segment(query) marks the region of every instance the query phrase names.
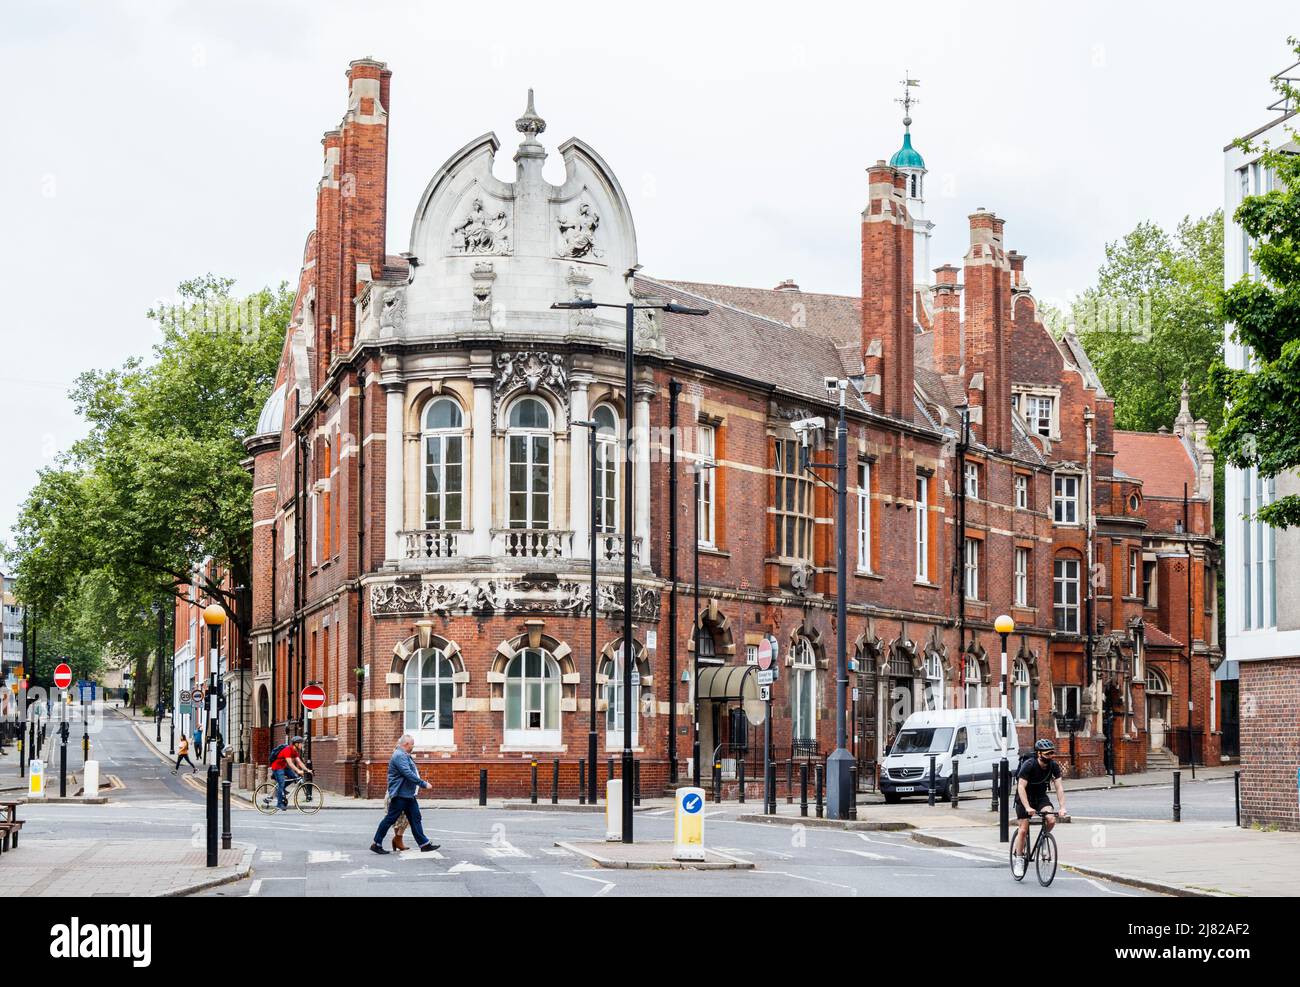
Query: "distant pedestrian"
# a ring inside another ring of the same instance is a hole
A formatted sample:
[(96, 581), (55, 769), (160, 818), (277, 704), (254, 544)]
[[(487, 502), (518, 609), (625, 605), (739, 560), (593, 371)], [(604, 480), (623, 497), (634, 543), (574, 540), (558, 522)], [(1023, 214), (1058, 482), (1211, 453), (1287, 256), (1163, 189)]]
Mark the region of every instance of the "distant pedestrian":
[(202, 737), (202, 731), (197, 725), (192, 732), (193, 746), (197, 756), (201, 756), (201, 751), (203, 750)]
[(399, 740), (389, 762), (387, 780), (388, 811), (377, 829), (370, 849), (377, 854), (389, 853), (382, 845), (385, 835), (403, 813), (409, 820), (411, 830), (421, 851), (428, 852), (438, 849), (438, 845), (429, 842), (423, 831), (421, 815), (416, 794), (419, 789), (432, 787), (420, 777), (410, 753), (414, 746), (414, 737), (406, 732)]
[(190, 748), (188, 738), (181, 736), (179, 744), (176, 763), (172, 770), (173, 775), (177, 774), (182, 761), (190, 765), (192, 774), (198, 770), (189, 757), (189, 752)]

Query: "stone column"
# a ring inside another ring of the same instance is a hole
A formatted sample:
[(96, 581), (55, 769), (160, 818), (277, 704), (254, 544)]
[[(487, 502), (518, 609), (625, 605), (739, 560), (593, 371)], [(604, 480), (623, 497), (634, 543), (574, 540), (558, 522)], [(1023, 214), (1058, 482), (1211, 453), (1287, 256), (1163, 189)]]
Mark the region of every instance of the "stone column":
[(382, 382), (386, 397), (385, 464), (385, 559), (387, 565), (396, 565), (402, 557), (401, 541), (399, 535), (402, 525), (404, 507), (403, 428), (404, 382), (386, 374)]
[[(650, 564), (650, 528), (651, 514), (650, 493), (651, 489), (650, 474), (652, 452), (650, 437), (650, 400), (655, 392), (652, 386), (640, 385), (635, 388), (635, 399), (632, 424), (634, 444), (634, 487), (635, 497), (632, 535), (640, 541), (641, 551), (640, 564), (648, 568)], [(631, 543), (626, 548), (631, 551)]]
[(570, 377), (570, 469), (569, 478), (570, 526), (573, 532), (573, 554), (576, 559), (588, 559), (590, 554), (590, 469), (590, 439), (587, 428), (571, 424), (576, 421), (584, 421), (590, 419), (589, 386), (594, 378), (588, 374), (573, 373)]
[(468, 554), (477, 557), (487, 557), (491, 551), (492, 505), (492, 399), (492, 372), (490, 366), (470, 371), (473, 384), (471, 471), (471, 501), (470, 518), (473, 528)]

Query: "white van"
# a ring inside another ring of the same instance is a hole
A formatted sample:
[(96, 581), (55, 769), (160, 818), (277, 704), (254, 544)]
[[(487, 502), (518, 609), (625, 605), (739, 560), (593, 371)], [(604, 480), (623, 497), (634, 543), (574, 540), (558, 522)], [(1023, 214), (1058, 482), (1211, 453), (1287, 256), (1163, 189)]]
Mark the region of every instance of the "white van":
[[(952, 765), (958, 764), (960, 790), (991, 790), (994, 766), (1006, 755), (1012, 773), (1018, 769), (1020, 756), (1015, 723), (1010, 711), (996, 708), (970, 708), (966, 709), (916, 712), (908, 716), (881, 765), (880, 789), (887, 803), (898, 803), (904, 796), (928, 796), (931, 755), (935, 755), (936, 793), (945, 798), (951, 797)], [(1006, 730), (1005, 749), (1003, 743), (1003, 722)]]

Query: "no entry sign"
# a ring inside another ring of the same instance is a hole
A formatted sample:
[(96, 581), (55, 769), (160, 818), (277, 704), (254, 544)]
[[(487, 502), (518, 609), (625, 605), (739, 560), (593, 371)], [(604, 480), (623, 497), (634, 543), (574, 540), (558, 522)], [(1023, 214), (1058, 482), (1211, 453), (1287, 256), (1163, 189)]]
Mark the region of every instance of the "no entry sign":
[(760, 669), (765, 670), (769, 669), (772, 665), (773, 657), (771, 642), (766, 637), (757, 644), (757, 663)]
[(61, 689), (67, 688), (71, 684), (72, 678), (72, 672), (69, 665), (65, 663), (61, 663), (55, 667), (53, 678), (55, 685)]
[(308, 685), (302, 691), (300, 695), (301, 704), (307, 709), (313, 711), (323, 706), (326, 700), (326, 695), (324, 691), (321, 687), (314, 685)]

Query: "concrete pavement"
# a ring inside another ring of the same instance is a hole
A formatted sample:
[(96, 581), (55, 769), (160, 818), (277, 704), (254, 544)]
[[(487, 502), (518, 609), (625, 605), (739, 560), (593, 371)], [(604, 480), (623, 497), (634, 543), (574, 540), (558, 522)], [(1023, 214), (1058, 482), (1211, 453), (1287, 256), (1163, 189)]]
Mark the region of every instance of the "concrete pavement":
[(5, 854), (0, 869), (0, 897), (176, 896), (190, 894), (249, 876), (254, 850), (249, 844), (218, 851), (218, 868), (206, 868), (206, 854), (202, 842), (184, 840), (42, 839), (22, 839), (19, 847)]

